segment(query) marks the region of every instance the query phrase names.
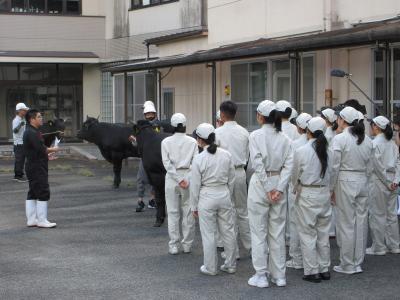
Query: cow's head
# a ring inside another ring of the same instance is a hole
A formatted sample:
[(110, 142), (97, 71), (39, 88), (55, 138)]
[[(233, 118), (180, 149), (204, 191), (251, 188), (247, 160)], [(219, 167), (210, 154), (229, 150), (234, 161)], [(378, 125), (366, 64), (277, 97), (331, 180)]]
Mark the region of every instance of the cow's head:
[(65, 124), (64, 120), (59, 118), (55, 118), (44, 123), (43, 124), (40, 128), (40, 132), (41, 132), (44, 139), (45, 145), (49, 147), (54, 141), (56, 137), (60, 139), (63, 137), (65, 129)]
[(87, 116), (87, 118), (85, 122), (83, 123), (82, 128), (78, 131), (77, 136), (79, 139), (83, 139), (89, 141), (89, 142), (93, 142), (94, 134), (94, 129), (99, 123), (99, 122), (98, 118), (95, 118)]

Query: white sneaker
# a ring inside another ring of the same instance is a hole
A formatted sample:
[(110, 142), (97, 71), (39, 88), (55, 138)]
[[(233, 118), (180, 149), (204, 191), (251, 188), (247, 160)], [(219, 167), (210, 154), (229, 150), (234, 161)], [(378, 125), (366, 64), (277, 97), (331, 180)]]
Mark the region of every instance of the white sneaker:
[(338, 273), (349, 274), (354, 274), (358, 272), (356, 271), (350, 271), (344, 270), (339, 264), (338, 266), (334, 266), (333, 269), (334, 271)]
[(208, 270), (207, 269), (203, 264), (200, 268), (200, 272), (206, 275), (214, 276), (218, 273), (216, 271), (215, 273)]
[(299, 264), (294, 261), (294, 259), (292, 259), (287, 261), (286, 262), (286, 267), (295, 269), (300, 270), (298, 269), (303, 269), (303, 265)]
[(27, 223), (27, 227), (37, 227), (37, 220), (36, 219), (32, 221), (28, 221)]
[(362, 266), (356, 266), (356, 270), (355, 273), (362, 273), (363, 271), (361, 267)]
[(170, 247), (169, 248), (169, 254), (173, 255), (177, 255), (179, 252), (179, 251), (178, 247), (174, 246)]
[(191, 253), (191, 248), (189, 247), (182, 247), (183, 251), (183, 253), (187, 254), (190, 253)]
[(366, 254), (369, 255), (374, 255), (381, 256), (386, 255), (386, 251), (376, 251), (371, 247), (366, 249)]
[(393, 254), (400, 254), (400, 248), (395, 248), (397, 249), (390, 249), (389, 252)]
[(265, 274), (261, 275), (256, 273), (248, 280), (248, 285), (261, 288), (268, 288), (269, 286), (269, 284), (267, 278)]
[(277, 279), (271, 278), (271, 282), (275, 284), (276, 286), (281, 287), (285, 287), (286, 285), (286, 280), (285, 278), (281, 278)]
[(236, 268), (234, 267), (228, 267), (224, 264), (220, 266), (220, 270), (227, 273), (232, 274), (234, 274), (236, 272)]

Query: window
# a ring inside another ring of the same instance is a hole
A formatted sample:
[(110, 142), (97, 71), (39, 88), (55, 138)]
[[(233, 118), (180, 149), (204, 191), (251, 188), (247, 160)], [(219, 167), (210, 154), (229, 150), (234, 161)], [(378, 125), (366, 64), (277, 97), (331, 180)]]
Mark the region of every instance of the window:
[(237, 119), (238, 123), (241, 124), (251, 130), (257, 129), (256, 113), (255, 113), (257, 105), (263, 100), (267, 99), (267, 86), (268, 62), (257, 62), (253, 63), (232, 65), (231, 70), (232, 101), (236, 102), (238, 106)]
[(163, 93), (162, 112), (163, 112), (161, 118), (163, 120), (170, 120), (173, 114), (174, 110), (174, 93), (175, 93), (173, 88), (163, 88)]
[(315, 89), (314, 84), (314, 56), (305, 56), (302, 60), (302, 112), (306, 112), (312, 115), (315, 113), (314, 102), (315, 97), (314, 93)]
[(153, 6), (164, 4), (166, 4), (179, 1), (180, 0), (130, 0), (132, 1), (131, 3), (132, 9), (136, 9)]
[(101, 78), (102, 82), (101, 87), (101, 111), (100, 109), (101, 114), (100, 116), (102, 121), (105, 122), (112, 123), (113, 121), (113, 101), (112, 88), (113, 90), (112, 81), (112, 77), (110, 72), (103, 72)]
[[(235, 63), (231, 65), (231, 100), (235, 102), (238, 106), (237, 119), (238, 123), (245, 127), (250, 131), (258, 128), (256, 117), (256, 109), (259, 103), (266, 99), (270, 99), (274, 101), (285, 100), (289, 101), (293, 104), (294, 102), (292, 98), (291, 91), (292, 78), (291, 77), (291, 65), (289, 59), (276, 59), (274, 60), (269, 60), (245, 63)], [(301, 77), (301, 97), (302, 111), (314, 114), (315, 92), (315, 83), (314, 74), (315, 64), (313, 55), (308, 55), (302, 58), (301, 64), (302, 68)]]
[(65, 15), (79, 15), (81, 12), (81, 0), (0, 0), (0, 12), (6, 13), (8, 12), (15, 13), (38, 14)]
[(8, 65), (0, 64), (0, 81), (2, 80), (6, 81), (13, 80), (18, 80), (18, 69), (17, 65)]

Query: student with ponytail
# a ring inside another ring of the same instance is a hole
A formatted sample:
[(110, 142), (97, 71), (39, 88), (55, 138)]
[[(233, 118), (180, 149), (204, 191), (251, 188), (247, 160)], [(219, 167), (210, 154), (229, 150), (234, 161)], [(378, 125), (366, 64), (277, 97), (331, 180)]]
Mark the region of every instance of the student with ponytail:
[(367, 236), (365, 233), (367, 228), (368, 214), (368, 179), (371, 171), (370, 162), (372, 158), (372, 143), (370, 139), (365, 136), (365, 128), (359, 121), (360, 117), (357, 110), (348, 106), (341, 110), (338, 117), (338, 123), (339, 127), (342, 132), (334, 137), (332, 141), (331, 148), (333, 152), (333, 160), (331, 182), (331, 190), (333, 191), (332, 200), (336, 205), (336, 234), (340, 252), (340, 264), (332, 269), (337, 272), (347, 274), (362, 273), (361, 265), (364, 260), (365, 248)]
[(330, 261), (329, 229), (332, 210), (330, 202), (330, 170), (332, 163), (332, 154), (329, 150), (328, 146), (328, 142), (324, 134), (326, 126), (324, 119), (320, 117), (315, 117), (308, 122), (307, 131), (307, 136), (308, 142), (303, 146), (295, 150), (292, 177), (292, 183), (296, 196), (295, 207), (297, 226), (303, 257), (304, 275), (302, 280), (318, 283), (322, 280), (330, 280), (330, 275), (329, 271)]
[(371, 182), (371, 190), (369, 223), (372, 240), (372, 246), (366, 249), (366, 254), (371, 255), (384, 255), (388, 252), (395, 254), (400, 254), (399, 241), (399, 234), (398, 219), (396, 213), (397, 187), (400, 180), (399, 167), (399, 154), (398, 149), (395, 143), (392, 139), (393, 135), (393, 131), (389, 120), (383, 116), (378, 116), (371, 121), (371, 135), (375, 137), (373, 141), (373, 170)]
[[(288, 204), (289, 209), (286, 230), (290, 232), (289, 254), (290, 258), (286, 263), (286, 267), (290, 268), (299, 269), (303, 269), (303, 261), (297, 227), (297, 221), (295, 215), (295, 207), (294, 205), (296, 197), (291, 191), (293, 191), (293, 185), (289, 183)], [(293, 142), (292, 146), (294, 150), (299, 148), (307, 144), (307, 129), (308, 123), (313, 117), (307, 113), (302, 113), (296, 118), (295, 122), (297, 126), (298, 133), (301, 135)]]
[(271, 282), (279, 286), (286, 286), (285, 263), (286, 252), (285, 243), (285, 230), (287, 207), (287, 201), (286, 192), (292, 169), (293, 156), (291, 142), (288, 137), (281, 132), (282, 126), (280, 113), (276, 109), (276, 105), (272, 101), (266, 100), (260, 103), (257, 108), (257, 121), (263, 127), (252, 132), (249, 138), (250, 158), (251, 164), (255, 172), (250, 181), (248, 195), (248, 209), (252, 248), (252, 262), (256, 273), (248, 280), (248, 284), (255, 287), (264, 288), (269, 286), (267, 275), (269, 273)]
[(199, 218), (200, 230), (202, 239), (204, 256), (204, 264), (200, 267), (200, 272), (207, 275), (216, 275), (218, 271), (217, 266), (218, 261), (217, 250), (216, 232), (218, 228), (223, 241), (225, 256), (225, 262), (220, 268), (220, 270), (228, 273), (236, 273), (236, 239), (234, 225), (234, 212), (231, 198), (233, 192), (235, 177), (235, 167), (230, 153), (225, 150), (218, 148), (215, 142), (215, 128), (210, 124), (204, 123), (199, 125), (195, 131), (199, 147), (203, 148), (202, 152), (194, 158), (192, 165), (190, 188), (192, 212), (194, 216)]

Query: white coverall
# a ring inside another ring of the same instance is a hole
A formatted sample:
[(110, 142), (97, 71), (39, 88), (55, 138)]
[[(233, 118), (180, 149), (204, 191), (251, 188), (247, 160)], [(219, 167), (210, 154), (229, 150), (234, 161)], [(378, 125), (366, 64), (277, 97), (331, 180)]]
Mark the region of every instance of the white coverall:
[[(282, 121), (282, 133), (283, 133), (292, 141), (293, 141), (297, 140), (300, 136), (296, 126), (289, 121)], [(285, 195), (287, 198), (287, 205), (288, 205), (287, 210), (286, 223), (285, 234), (285, 238), (289, 243), (290, 239), (290, 201), (288, 198), (291, 193), (287, 192), (289, 191), (287, 188)]]
[[(195, 225), (195, 221), (190, 209), (190, 196), (189, 189), (183, 189), (178, 184), (184, 179), (190, 182), (189, 173), (193, 159), (198, 153), (198, 147), (195, 139), (186, 135), (185, 133), (177, 133), (164, 139), (161, 144), (162, 156), (163, 164), (167, 172), (165, 179), (165, 194), (168, 218), (168, 230), (170, 239), (169, 246), (170, 251), (174, 247), (180, 247), (181, 243), (184, 252), (190, 252), (194, 237)], [(180, 226), (180, 220), (182, 220), (182, 235), (183, 237), (181, 241)]]
[(235, 177), (235, 170), (233, 161), (230, 153), (225, 150), (218, 148), (215, 154), (210, 154), (205, 146), (203, 151), (193, 159), (191, 175), (191, 182), (190, 187), (192, 211), (198, 211), (199, 217), (200, 230), (202, 238), (204, 257), (204, 265), (209, 272), (213, 273), (217, 273), (217, 265), (218, 261), (216, 239), (216, 232), (218, 228), (223, 241), (224, 250), (226, 255), (225, 264), (226, 268), (236, 268), (236, 240), (234, 226), (234, 212), (231, 197), (233, 192)]
[(310, 139), (307, 144), (302, 147), (295, 150), (292, 177), (292, 184), (298, 193), (295, 204), (297, 227), (300, 240), (303, 259), (304, 275), (311, 275), (328, 272), (330, 264), (330, 254), (329, 233), (331, 213), (330, 194), (330, 169), (332, 162), (332, 153), (328, 151), (328, 167), (326, 171), (325, 176), (321, 179), (321, 165), (313, 145), (316, 139)]
[[(330, 231), (329, 232), (330, 236), (335, 237), (336, 235), (335, 231), (336, 223), (335, 212), (335, 208), (333, 205), (332, 210), (332, 215), (331, 220)], [(334, 130), (333, 131), (331, 125), (329, 128), (328, 126), (325, 132), (325, 136), (329, 144), (329, 146), (331, 146), (331, 142), (334, 137), (336, 134)]]
[(347, 272), (356, 272), (360, 268), (364, 258), (367, 238), (368, 204), (368, 179), (371, 169), (370, 162), (372, 158), (372, 143), (369, 137), (365, 136), (364, 142), (357, 146), (357, 137), (352, 135), (350, 131), (351, 127), (347, 127), (342, 133), (335, 136), (332, 141), (331, 149), (333, 152), (333, 161), (331, 179), (332, 179), (331, 190), (334, 189), (336, 200), (336, 232), (337, 242), (340, 249), (340, 267)]
[[(294, 204), (295, 204), (296, 195), (293, 193), (294, 187), (292, 183), (293, 182), (289, 182), (288, 204), (289, 210), (289, 219), (288, 217), (289, 223), (290, 240), (289, 249), (289, 255), (293, 260), (294, 264), (299, 267), (301, 267), (303, 263), (302, 254), (300, 246), (300, 242), (297, 227), (298, 227), (296, 217)], [(294, 151), (307, 144), (307, 134), (301, 134), (299, 138), (292, 142), (292, 147)]]
[(398, 183), (400, 180), (399, 175), (399, 156), (398, 148), (392, 140), (388, 142), (383, 133), (376, 136), (373, 142), (374, 153), (373, 162), (373, 170), (371, 184), (370, 211), (369, 219), (372, 241), (372, 250), (375, 252), (384, 252), (399, 249), (399, 233), (398, 220), (396, 212), (397, 196), (397, 190), (393, 191), (389, 190), (391, 183)]
[[(272, 125), (266, 124), (259, 129), (252, 132), (249, 139), (250, 156), (251, 164), (255, 171), (250, 182), (248, 196), (248, 207), (252, 246), (252, 258), (253, 266), (256, 272), (261, 275), (265, 274), (269, 271), (274, 280), (285, 279), (285, 273), (286, 269), (285, 264), (286, 253), (285, 242), (285, 231), (287, 208), (287, 200), (286, 193), (292, 170), (293, 156), (291, 142), (285, 134), (276, 131)], [(275, 189), (283, 193), (278, 203), (274, 203), (267, 197), (267, 193)]]
[(251, 245), (251, 240), (247, 207), (247, 192), (246, 173), (244, 169), (247, 163), (249, 156), (249, 134), (247, 130), (233, 121), (226, 121), (224, 125), (216, 129), (216, 144), (230, 153), (235, 166), (235, 180), (232, 200), (235, 212), (235, 226), (236, 234), (240, 232), (240, 238), (245, 249), (250, 251)]

